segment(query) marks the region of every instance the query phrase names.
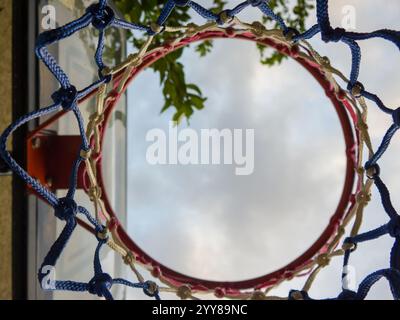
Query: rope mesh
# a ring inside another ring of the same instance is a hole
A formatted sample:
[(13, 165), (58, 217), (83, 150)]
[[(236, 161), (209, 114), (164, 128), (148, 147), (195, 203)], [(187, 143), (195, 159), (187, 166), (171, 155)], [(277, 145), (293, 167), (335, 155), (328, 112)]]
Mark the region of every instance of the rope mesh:
[[(110, 290), (113, 285), (122, 285), (142, 289), (145, 294), (159, 300), (161, 292), (172, 292), (182, 299), (198, 299), (200, 294), (214, 293), (218, 297), (237, 299), (312, 299), (307, 295), (319, 272), (328, 266), (332, 258), (343, 256), (343, 270), (348, 266), (351, 253), (357, 249), (357, 244), (375, 239), (387, 233), (396, 239), (391, 251), (390, 266), (386, 269), (376, 271), (362, 281), (356, 293), (345, 288), (335, 299), (365, 299), (370, 288), (382, 277), (388, 279), (394, 299), (400, 299), (400, 218), (391, 201), (390, 194), (380, 175), (378, 162), (388, 148), (393, 137), (400, 127), (400, 110), (387, 107), (376, 95), (366, 91), (358, 79), (361, 62), (361, 53), (357, 41), (379, 37), (389, 41), (400, 47), (400, 32), (385, 29), (367, 33), (355, 33), (331, 26), (328, 11), (328, 0), (317, 0), (317, 17), (318, 23), (302, 34), (287, 27), (284, 21), (268, 5), (268, 1), (256, 0), (247, 0), (230, 10), (215, 14), (193, 1), (168, 0), (155, 24), (148, 26), (127, 22), (117, 18), (105, 0), (101, 0), (88, 8), (84, 16), (62, 27), (41, 34), (38, 38), (36, 51), (37, 55), (53, 74), (62, 88), (53, 95), (55, 102), (52, 106), (38, 110), (19, 119), (5, 130), (0, 139), (1, 156), (11, 169), (29, 185), (54, 208), (56, 217), (65, 221), (65, 227), (45, 258), (38, 272), (40, 284), (48, 274), (47, 266), (55, 266), (76, 227), (78, 215), (83, 215), (92, 226), (98, 242), (94, 257), (94, 277), (86, 283), (56, 280), (52, 290), (85, 291), (112, 300)], [(354, 197), (350, 199), (345, 217), (337, 227), (335, 234), (322, 251), (307, 263), (279, 279), (273, 285), (232, 292), (221, 289), (195, 289), (185, 284), (178, 284), (163, 276), (156, 268), (140, 261), (121, 239), (117, 231), (118, 225), (106, 206), (99, 180), (98, 163), (101, 158), (103, 131), (105, 127), (107, 109), (125, 90), (130, 78), (146, 57), (157, 52), (158, 48), (152, 48), (153, 41), (160, 32), (175, 33), (175, 38), (168, 46), (178, 45), (187, 38), (214, 31), (237, 35), (249, 33), (260, 39), (270, 39), (285, 46), (289, 51), (296, 49), (299, 57), (317, 65), (331, 84), (333, 93), (342, 101), (356, 124), (355, 130), (357, 141), (356, 150), (350, 150), (356, 157), (354, 170), (358, 180)], [(71, 172), (70, 187), (66, 198), (59, 198), (17, 164), (5, 147), (11, 134), (22, 125), (34, 119), (60, 111), (73, 111), (79, 127), (82, 140), (81, 149)], [(99, 79), (90, 86), (78, 92), (71, 84), (68, 77), (45, 47), (70, 36), (81, 29), (89, 27), (90, 23), (101, 32), (95, 59), (99, 69)], [(104, 30), (110, 27), (144, 31), (148, 38), (137, 53), (129, 56), (123, 63), (110, 68), (105, 66), (102, 59), (104, 47)], [(330, 65), (329, 59), (320, 56), (306, 40), (319, 34), (324, 42), (342, 42), (348, 45), (352, 54), (352, 68), (349, 78)], [(384, 112), (393, 117), (393, 123), (375, 153), (368, 131), (367, 120), (368, 111), (366, 100), (373, 102)], [(102, 270), (99, 254), (105, 244), (115, 251), (132, 270), (137, 279), (136, 283), (121, 279), (114, 279)], [(381, 227), (365, 233), (359, 234), (363, 218), (363, 213), (370, 200), (373, 184), (379, 192), (384, 210), (388, 216), (388, 223)], [(166, 24), (169, 16), (177, 6), (188, 6), (207, 21), (204, 25), (190, 25), (172, 28)], [(92, 203), (94, 216), (85, 208), (77, 205), (74, 200), (78, 168), (82, 162), (85, 167), (85, 173), (88, 179), (86, 190)], [(280, 28), (270, 30), (257, 22), (251, 24), (243, 22), (235, 16), (249, 6), (256, 7), (264, 14), (277, 22)], [(309, 275), (302, 290), (291, 290), (287, 297), (269, 296), (270, 290), (288, 279), (304, 275)], [(96, 109), (85, 126), (78, 107), (78, 100), (88, 96), (96, 91)], [(139, 271), (138, 265), (148, 270), (162, 283), (162, 287), (151, 281), (147, 281)], [(347, 90), (341, 89), (334, 77), (341, 78), (347, 85)], [(349, 225), (352, 231), (344, 240), (346, 229)], [(367, 163), (363, 162), (364, 148), (368, 156)]]

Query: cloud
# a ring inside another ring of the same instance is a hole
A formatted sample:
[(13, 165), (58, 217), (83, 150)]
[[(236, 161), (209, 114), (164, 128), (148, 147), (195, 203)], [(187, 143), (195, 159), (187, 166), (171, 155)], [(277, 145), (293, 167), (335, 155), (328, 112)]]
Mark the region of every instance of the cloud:
[[(149, 166), (145, 160), (147, 144), (145, 140), (146, 132), (153, 128), (167, 129), (172, 113), (158, 114), (163, 103), (158, 76), (146, 70), (132, 85), (129, 92), (128, 129), (129, 156), (128, 165), (128, 229), (135, 241), (153, 257), (178, 271), (212, 280), (240, 280), (264, 274), (290, 262), (311, 245), (323, 230), (336, 207), (343, 185), (345, 163), (343, 138), (336, 114), (316, 82), (297, 63), (289, 61), (272, 68), (263, 67), (258, 60), (258, 54), (253, 44), (229, 40), (216, 40), (212, 54), (200, 60), (192, 48), (185, 51), (182, 61), (185, 66), (188, 81), (199, 84), (208, 98), (206, 109), (195, 113), (190, 124), (193, 129), (210, 128), (255, 128), (255, 173), (247, 177), (238, 177), (231, 166)], [(362, 81), (385, 95), (391, 104), (398, 105), (399, 99), (396, 89), (399, 78), (393, 71), (398, 64), (397, 51), (374, 41), (373, 45), (363, 44), (364, 61), (368, 61), (362, 68)], [(340, 20), (341, 5), (355, 4), (357, 11), (359, 29), (373, 28), (382, 24), (386, 27), (396, 27), (399, 5), (387, 0), (381, 15), (376, 15), (372, 1), (338, 1), (331, 5), (333, 23)], [(362, 246), (352, 260), (360, 280), (375, 269), (387, 266), (391, 239), (384, 239)], [(321, 276), (312, 292), (315, 297), (335, 296), (340, 289), (340, 257)], [(318, 39), (316, 47), (330, 56), (333, 64), (349, 71), (350, 57), (347, 47), (323, 44)], [(385, 223), (386, 219), (375, 191), (374, 199), (366, 213), (365, 231)], [(388, 166), (383, 173), (394, 194), (399, 194), (400, 184), (390, 172), (398, 170), (395, 149), (383, 160)], [(379, 113), (372, 112), (371, 132), (376, 146), (390, 121)], [(304, 278), (285, 285), (275, 292), (286, 294), (288, 288), (300, 287)], [(381, 284), (370, 296), (389, 298), (387, 288)], [(394, 147), (400, 147), (396, 141)]]

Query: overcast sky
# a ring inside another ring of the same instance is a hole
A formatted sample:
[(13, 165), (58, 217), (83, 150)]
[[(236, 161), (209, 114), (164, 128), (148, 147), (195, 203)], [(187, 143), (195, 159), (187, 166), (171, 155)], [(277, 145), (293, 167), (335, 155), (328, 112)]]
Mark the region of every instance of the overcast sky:
[[(236, 177), (233, 165), (155, 166), (148, 164), (145, 157), (147, 147), (151, 144), (144, 139), (151, 128), (167, 129), (174, 110), (159, 114), (164, 102), (158, 76), (149, 70), (142, 73), (129, 88), (128, 105), (128, 230), (137, 243), (149, 254), (169, 267), (189, 275), (214, 280), (243, 280), (270, 272), (292, 261), (308, 248), (322, 232), (336, 208), (344, 181), (345, 147), (336, 113), (316, 81), (294, 61), (286, 61), (280, 66), (268, 68), (259, 63), (259, 57), (255, 44), (234, 40), (216, 40), (211, 54), (200, 60), (192, 47), (186, 50), (181, 61), (185, 66), (187, 81), (198, 84), (208, 99), (204, 110), (195, 112), (189, 126), (198, 131), (202, 129), (255, 129), (255, 169), (253, 175)], [(373, 40), (361, 43), (363, 58), (360, 79), (370, 91), (378, 93), (389, 106), (399, 106), (400, 100), (396, 87), (400, 78), (395, 72), (400, 66), (396, 47), (381, 40)], [(367, 31), (385, 27), (399, 29), (400, 6), (397, 0), (380, 1), (379, 15), (375, 1), (331, 0), (332, 25), (341, 25), (343, 5), (353, 5), (356, 9), (356, 31)], [(388, 267), (392, 239), (385, 237), (372, 243), (360, 245), (351, 262), (356, 269), (358, 282), (375, 269)], [(322, 273), (311, 291), (312, 298), (334, 297), (340, 290), (340, 274), (342, 259), (338, 258)], [(400, 183), (393, 172), (399, 172), (398, 154), (400, 140), (397, 135), (391, 148), (382, 160), (382, 175), (392, 192), (394, 205), (400, 201)], [(324, 44), (317, 38), (311, 42), (322, 55), (329, 55), (333, 65), (348, 74), (351, 61), (348, 48), (342, 44)], [(379, 113), (374, 105), (370, 104), (370, 129), (376, 147), (390, 124), (390, 118)], [(366, 212), (363, 231), (388, 222), (374, 189), (372, 202)], [(370, 298), (391, 298), (387, 284), (382, 282), (370, 293)], [(286, 296), (289, 288), (300, 289), (305, 279), (297, 279), (278, 288), (275, 293)], [(249, 9), (241, 18), (248, 21), (260, 18), (256, 9)], [(142, 293), (129, 290), (128, 298), (143, 298)], [(307, 26), (316, 23), (313, 12)], [(241, 1), (230, 1), (231, 8)], [(184, 128), (189, 125), (184, 121), (178, 128)], [(198, 1), (206, 6), (211, 1)]]

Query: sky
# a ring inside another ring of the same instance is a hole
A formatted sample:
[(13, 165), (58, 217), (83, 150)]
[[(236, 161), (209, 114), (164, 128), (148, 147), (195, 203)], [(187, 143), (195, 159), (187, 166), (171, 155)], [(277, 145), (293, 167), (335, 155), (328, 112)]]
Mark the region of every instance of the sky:
[[(255, 129), (255, 169), (253, 175), (236, 177), (232, 165), (149, 165), (145, 157), (149, 144), (145, 138), (148, 131), (154, 128), (167, 129), (174, 110), (160, 114), (163, 98), (157, 74), (147, 69), (131, 85), (128, 96), (128, 231), (139, 245), (154, 258), (169, 267), (189, 275), (212, 280), (243, 280), (270, 272), (292, 261), (313, 243), (327, 224), (338, 203), (344, 180), (345, 158), (345, 146), (339, 122), (332, 106), (315, 80), (294, 61), (289, 60), (270, 68), (261, 65), (255, 44), (237, 40), (215, 40), (213, 52), (200, 60), (193, 47), (186, 49), (182, 58), (188, 82), (197, 83), (208, 99), (204, 110), (195, 112), (189, 123), (183, 122), (178, 128), (190, 127), (198, 131), (205, 128)], [(398, 51), (395, 46), (379, 40), (360, 43), (363, 55), (360, 79), (369, 91), (378, 93), (388, 105), (393, 107), (400, 104), (397, 88), (399, 64)], [(375, 1), (338, 1), (331, 1), (330, 13), (332, 25), (340, 25), (343, 18), (342, 9), (347, 5), (354, 6), (356, 14), (356, 31), (367, 31), (383, 28), (399, 29), (400, 6), (396, 0), (381, 1), (378, 15)], [(388, 236), (371, 243), (361, 245), (350, 261), (355, 268), (358, 282), (369, 273), (388, 266), (389, 252), (393, 241)], [(310, 293), (313, 298), (334, 297), (340, 290), (341, 257), (321, 273)], [(394, 204), (399, 204), (400, 184), (394, 173), (400, 168), (396, 157), (400, 144), (397, 136), (391, 148), (382, 160), (382, 176), (391, 190)], [(349, 51), (344, 44), (324, 44), (318, 37), (311, 42), (320, 54), (329, 56), (333, 65), (348, 75), (351, 61)], [(379, 113), (374, 104), (370, 104), (370, 131), (375, 148), (391, 122), (389, 117)], [(364, 231), (388, 222), (376, 193), (373, 189), (373, 199), (365, 213)], [(383, 280), (372, 291), (368, 298), (383, 299), (392, 298), (387, 285)], [(301, 278), (284, 284), (272, 293), (286, 296), (289, 289), (300, 289), (305, 279)], [(259, 13), (253, 9), (239, 16), (243, 21), (259, 20)], [(308, 27), (316, 22), (313, 12), (307, 22)], [(140, 298), (140, 293), (129, 292), (128, 298)], [(209, 1), (198, 1), (206, 6)], [(232, 1), (232, 7), (240, 1)]]

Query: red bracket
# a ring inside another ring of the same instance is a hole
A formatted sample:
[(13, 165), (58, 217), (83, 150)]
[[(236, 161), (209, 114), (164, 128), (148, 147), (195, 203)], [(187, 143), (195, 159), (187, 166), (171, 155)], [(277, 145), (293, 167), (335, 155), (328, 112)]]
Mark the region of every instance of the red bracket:
[[(81, 136), (76, 136), (46, 135), (39, 133), (30, 136), (27, 140), (27, 173), (39, 181), (50, 190), (64, 189), (68, 189), (70, 177), (71, 169), (77, 157), (81, 143)], [(84, 166), (80, 166), (78, 174), (78, 189), (83, 189), (83, 172)]]

